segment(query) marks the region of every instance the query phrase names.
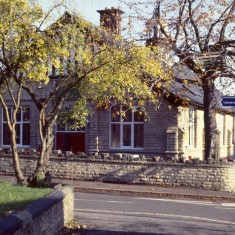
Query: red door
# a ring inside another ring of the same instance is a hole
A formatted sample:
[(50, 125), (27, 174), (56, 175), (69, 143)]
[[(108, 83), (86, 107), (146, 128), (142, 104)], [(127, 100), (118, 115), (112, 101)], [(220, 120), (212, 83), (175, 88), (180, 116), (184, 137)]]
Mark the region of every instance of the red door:
[(57, 132), (56, 135), (56, 149), (58, 149), (62, 150), (62, 152), (68, 151), (72, 151), (74, 153), (81, 152), (85, 152), (85, 132)]

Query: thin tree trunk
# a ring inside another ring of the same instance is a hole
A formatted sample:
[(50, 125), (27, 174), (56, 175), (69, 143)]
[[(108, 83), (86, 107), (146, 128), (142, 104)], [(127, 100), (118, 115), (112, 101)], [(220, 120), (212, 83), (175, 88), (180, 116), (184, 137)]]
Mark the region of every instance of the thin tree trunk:
[(13, 129), (11, 135), (11, 147), (12, 151), (13, 163), (15, 174), (17, 180), (17, 184), (19, 185), (23, 185), (24, 183), (24, 177), (20, 167), (19, 157), (18, 154), (16, 140), (16, 133), (15, 129)]
[(19, 88), (17, 96), (17, 102), (15, 102), (15, 100), (13, 96), (12, 95), (12, 100), (15, 107), (13, 112), (12, 118), (10, 114), (9, 116), (9, 111), (7, 106), (4, 100), (2, 95), (0, 95), (0, 102), (4, 109), (6, 117), (7, 123), (8, 128), (10, 132), (11, 146), (13, 162), (13, 166), (17, 183), (18, 185), (22, 185), (26, 182), (24, 182), (24, 177), (20, 167), (20, 165), (16, 140), (16, 131), (15, 127), (16, 123), (16, 114), (19, 109), (20, 102), (19, 104), (20, 99), (19, 99), (21, 92), (21, 88)]
[(218, 160), (219, 156), (219, 132), (217, 128), (216, 121), (216, 110), (217, 102), (216, 97), (214, 92), (215, 90), (214, 86), (214, 82), (212, 78), (207, 78), (203, 85), (204, 97), (204, 116), (205, 136), (205, 158), (206, 160), (211, 159)]

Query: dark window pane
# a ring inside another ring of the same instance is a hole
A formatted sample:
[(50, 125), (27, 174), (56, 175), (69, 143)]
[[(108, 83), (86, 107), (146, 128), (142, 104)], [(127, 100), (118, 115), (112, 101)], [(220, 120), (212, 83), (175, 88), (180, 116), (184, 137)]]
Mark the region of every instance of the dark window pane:
[(140, 111), (142, 110), (138, 110), (134, 112), (134, 122), (144, 122), (144, 112)]
[(144, 125), (142, 124), (135, 124), (134, 127), (134, 147), (137, 148), (143, 148), (144, 146)]
[(57, 131), (65, 131), (65, 124), (61, 123), (58, 123), (57, 126)]
[(22, 138), (23, 136), (23, 143), (21, 144), (26, 145), (30, 145), (30, 124), (28, 123), (24, 123), (23, 126), (23, 133)]
[(76, 130), (79, 131), (85, 131), (85, 127), (86, 126), (82, 127)]
[(11, 144), (10, 133), (8, 126), (5, 122), (3, 125), (3, 145), (10, 145)]
[(111, 109), (111, 121), (114, 122), (120, 122), (120, 106), (116, 105), (114, 106), (112, 106)]
[(75, 123), (76, 123), (74, 119), (69, 119), (67, 122), (67, 131), (76, 131), (76, 128), (74, 127)]
[(20, 144), (20, 124), (16, 124), (16, 143), (19, 144)]
[(131, 146), (131, 125), (123, 125), (123, 146)]
[[(7, 121), (5, 109), (3, 109), (3, 121), (6, 122)], [(11, 114), (11, 108), (8, 108), (8, 111), (10, 120), (11, 120), (11, 116), (12, 112)]]
[[(24, 120), (24, 122), (29, 122), (30, 120), (30, 109), (26, 107), (19, 109), (16, 115), (16, 119), (18, 123), (17, 123), (15, 128), (16, 132), (16, 143), (20, 145), (29, 145), (30, 143), (30, 124), (28, 123), (23, 123)], [(6, 123), (3, 123), (3, 145), (10, 145), (10, 132)], [(13, 108), (8, 108), (8, 112), (12, 115)], [(3, 120), (6, 121), (6, 116), (4, 111), (3, 109), (4, 117), (3, 115)], [(22, 121), (22, 116), (23, 118), (23, 120)], [(22, 130), (22, 134), (21, 132)]]
[(6, 122), (7, 121), (6, 114), (5, 110), (3, 109), (2, 108), (3, 112), (3, 121)]
[(128, 108), (123, 108), (122, 111), (122, 118), (124, 122), (132, 122), (132, 110)]
[(21, 113), (22, 109), (20, 108), (17, 112), (16, 117), (16, 119), (19, 123), (21, 120)]
[(22, 108), (23, 114), (23, 121), (28, 122), (30, 121), (30, 108), (26, 107), (24, 107)]
[(76, 131), (77, 129), (76, 128), (71, 126), (67, 126), (67, 131)]
[(118, 124), (112, 124), (111, 127), (111, 147), (120, 147), (120, 125)]

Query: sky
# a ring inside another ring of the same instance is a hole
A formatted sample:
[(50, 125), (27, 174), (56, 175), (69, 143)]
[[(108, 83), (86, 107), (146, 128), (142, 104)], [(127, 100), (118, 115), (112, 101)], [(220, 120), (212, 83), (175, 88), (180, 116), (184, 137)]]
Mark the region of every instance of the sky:
[[(95, 25), (99, 25), (100, 16), (97, 10), (101, 10), (105, 9), (105, 7), (109, 8), (113, 7), (122, 9), (124, 12), (128, 12), (128, 8), (124, 3), (120, 3), (120, 0), (65, 0), (63, 1), (67, 1), (71, 3), (72, 7), (70, 6), (73, 10), (75, 10), (80, 13), (83, 18), (88, 21), (94, 24)], [(63, 0), (35, 0), (39, 2), (45, 11), (49, 10), (53, 5), (55, 5), (56, 1), (59, 2)], [(231, 95), (231, 90), (229, 85), (229, 89), (224, 92), (228, 94)], [(235, 88), (235, 84), (232, 92), (234, 96)], [(123, 23), (125, 23), (125, 19), (123, 19)]]
[[(77, 11), (88, 21), (96, 25), (99, 25), (99, 13), (96, 11), (105, 9), (105, 7), (111, 8), (112, 7), (123, 9), (126, 7), (122, 4), (121, 5), (119, 0), (73, 0), (73, 8)], [(53, 6), (54, 1), (52, 0), (38, 0), (38, 1), (43, 7), (44, 10), (46, 10), (50, 9), (50, 6)]]

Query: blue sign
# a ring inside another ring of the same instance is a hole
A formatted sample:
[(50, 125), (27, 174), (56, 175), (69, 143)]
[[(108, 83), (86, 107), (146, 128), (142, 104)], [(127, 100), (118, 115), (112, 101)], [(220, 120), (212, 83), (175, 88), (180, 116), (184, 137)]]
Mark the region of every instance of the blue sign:
[(221, 101), (220, 99), (220, 104), (223, 106), (235, 106), (235, 97), (227, 96), (229, 97), (222, 97)]

